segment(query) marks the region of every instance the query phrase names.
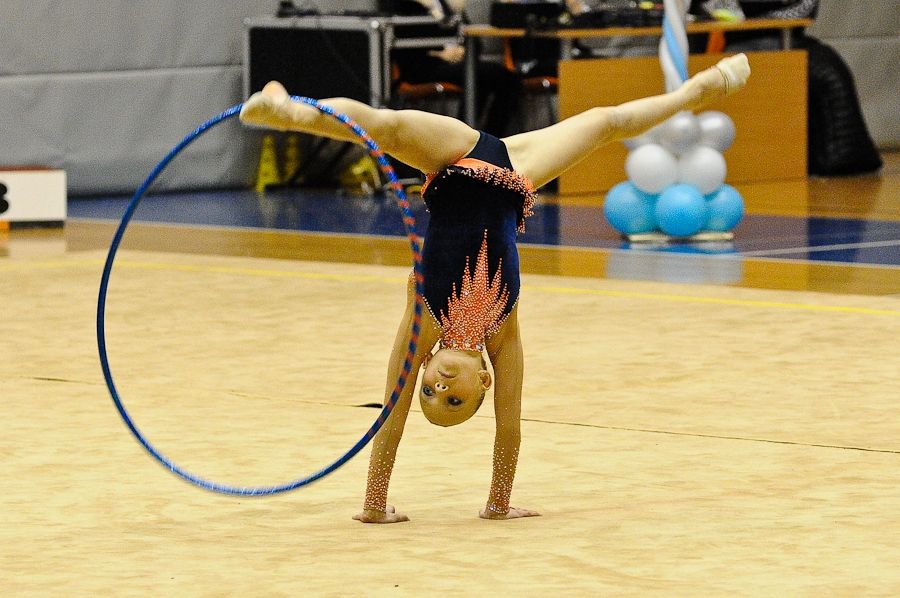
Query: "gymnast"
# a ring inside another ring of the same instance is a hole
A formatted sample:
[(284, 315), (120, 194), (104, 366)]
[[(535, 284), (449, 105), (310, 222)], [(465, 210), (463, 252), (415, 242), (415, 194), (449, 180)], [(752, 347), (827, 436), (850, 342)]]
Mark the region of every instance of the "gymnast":
[[(425, 417), (435, 425), (450, 426), (466, 421), (478, 410), (488, 389), (494, 386), (495, 431), (492, 481), (485, 506), (478, 513), (483, 519), (502, 520), (540, 515), (529, 509), (509, 507), (519, 450), (523, 354), (517, 315), (520, 281), (516, 239), (532, 209), (536, 190), (606, 143), (633, 137), (681, 111), (697, 109), (744, 86), (750, 71), (746, 56), (738, 53), (695, 75), (673, 92), (608, 107), (596, 107), (545, 128), (500, 139), (473, 129), (454, 118), (420, 111), (379, 109), (343, 97), (320, 101), (355, 120), (387, 153), (427, 174), (422, 196), (431, 214), (423, 248), (424, 303), (420, 334), (411, 372), (423, 370), (419, 401)], [(353, 518), (366, 523), (391, 523), (409, 520), (387, 503), (389, 480), (416, 384), (415, 375), (407, 381), (387, 421), (373, 439), (363, 511)], [(283, 85), (272, 81), (246, 101), (239, 116), (245, 125), (309, 133), (359, 144), (359, 138), (339, 122), (311, 106), (291, 100)], [(414, 273), (408, 282), (407, 305), (390, 355), (385, 400), (389, 397), (403, 366), (414, 323)], [(484, 358), (485, 352), (494, 370), (493, 379)]]

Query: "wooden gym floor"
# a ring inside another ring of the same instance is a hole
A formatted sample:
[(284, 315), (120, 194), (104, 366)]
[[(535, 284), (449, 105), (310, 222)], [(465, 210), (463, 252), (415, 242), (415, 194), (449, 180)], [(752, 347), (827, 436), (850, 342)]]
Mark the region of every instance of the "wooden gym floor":
[[(492, 406), (488, 400), (477, 417), (457, 429), (438, 429), (412, 413), (397, 463), (389, 500), (412, 521), (392, 526), (365, 526), (350, 519), (361, 505), (368, 449), (328, 478), (288, 495), (258, 499), (219, 496), (187, 485), (150, 459), (129, 434), (114, 409), (100, 373), (95, 340), (96, 292), (112, 224), (97, 219), (70, 221), (63, 231), (14, 230), (4, 239), (0, 291), (4, 306), (0, 391), (3, 398), (0, 582), (5, 596), (92, 595), (225, 595), (530, 596), (895, 596), (900, 594), (900, 432), (897, 340), (900, 335), (900, 265), (745, 256), (738, 276), (710, 277), (709, 257), (685, 256), (680, 268), (707, 274), (675, 281), (616, 275), (630, 250), (523, 246), (524, 277), (520, 308), (526, 356), (522, 450), (513, 503), (540, 511), (543, 517), (507, 522), (478, 520), (490, 477)], [(403, 242), (377, 237), (137, 223), (130, 231), (109, 287), (107, 322), (109, 353), (117, 387), (140, 428), (164, 453), (191, 471), (227, 484), (260, 485), (289, 481), (326, 465), (356, 441), (378, 412), (358, 405), (380, 400), (386, 358), (402, 308), (406, 268)], [(764, 189), (751, 207), (753, 214), (896, 222), (898, 172), (892, 160), (881, 177), (808, 183), (805, 199), (782, 189), (767, 210)], [(849, 186), (841, 203), (828, 198), (839, 185)]]

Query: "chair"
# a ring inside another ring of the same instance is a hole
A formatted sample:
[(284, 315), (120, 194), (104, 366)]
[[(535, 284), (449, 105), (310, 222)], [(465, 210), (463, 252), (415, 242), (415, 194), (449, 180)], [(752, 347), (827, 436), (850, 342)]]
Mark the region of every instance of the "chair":
[(461, 87), (452, 83), (440, 81), (417, 83), (411, 83), (403, 81), (398, 68), (394, 64), (392, 68), (393, 90), (393, 104), (398, 108), (412, 108), (449, 115), (455, 115), (458, 111), (458, 104), (462, 97), (463, 91)]
[[(523, 131), (548, 126), (556, 122), (558, 118), (555, 101), (558, 91), (558, 77), (553, 75), (542, 75), (532, 76), (524, 75), (520, 79), (524, 94), (520, 126)], [(527, 103), (535, 99), (539, 100), (546, 109), (545, 118), (535, 123), (529, 122), (530, 111), (525, 110)], [(518, 72), (517, 64), (513, 54), (513, 50), (509, 40), (504, 39), (504, 64), (509, 71)]]
[[(457, 116), (463, 93), (462, 87), (452, 83), (440, 81), (417, 83), (412, 83), (402, 80), (398, 67), (395, 63), (392, 67), (392, 95), (390, 103), (394, 109), (416, 109), (434, 113)], [(424, 175), (411, 167), (396, 160), (391, 160), (400, 181), (409, 192), (418, 192), (424, 180)]]

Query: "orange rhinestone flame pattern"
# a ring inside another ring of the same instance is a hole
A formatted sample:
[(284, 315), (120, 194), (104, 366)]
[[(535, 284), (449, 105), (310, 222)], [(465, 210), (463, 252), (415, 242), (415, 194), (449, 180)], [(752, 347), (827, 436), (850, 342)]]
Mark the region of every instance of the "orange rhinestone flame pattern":
[(502, 263), (498, 264), (493, 280), (489, 280), (488, 259), (487, 230), (476, 260), (474, 276), (470, 272), (470, 267), (468, 259), (463, 273), (462, 284), (458, 292), (455, 282), (448, 304), (448, 313), (441, 312), (440, 316), (442, 332), (441, 346), (445, 348), (480, 351), (484, 350), (486, 337), (497, 331), (504, 316), (504, 311), (509, 298), (508, 290), (501, 280)]

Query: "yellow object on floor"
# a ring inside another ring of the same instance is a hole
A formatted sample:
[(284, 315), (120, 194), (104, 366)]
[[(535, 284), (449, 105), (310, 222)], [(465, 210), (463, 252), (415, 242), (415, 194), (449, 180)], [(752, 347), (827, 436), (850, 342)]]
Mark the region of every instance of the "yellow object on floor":
[(295, 134), (290, 134), (285, 141), (283, 166), (282, 170), (285, 181), (289, 180), (296, 175), (299, 169), (300, 165), (299, 135)]
[(378, 167), (373, 158), (368, 155), (362, 155), (360, 159), (348, 166), (340, 175), (340, 183), (345, 189), (348, 188), (358, 189), (366, 193), (371, 193), (380, 187), (380, 173)]
[(256, 192), (263, 192), (267, 186), (280, 183), (281, 179), (278, 166), (277, 152), (274, 135), (269, 134), (263, 137), (257, 173), (255, 188)]

